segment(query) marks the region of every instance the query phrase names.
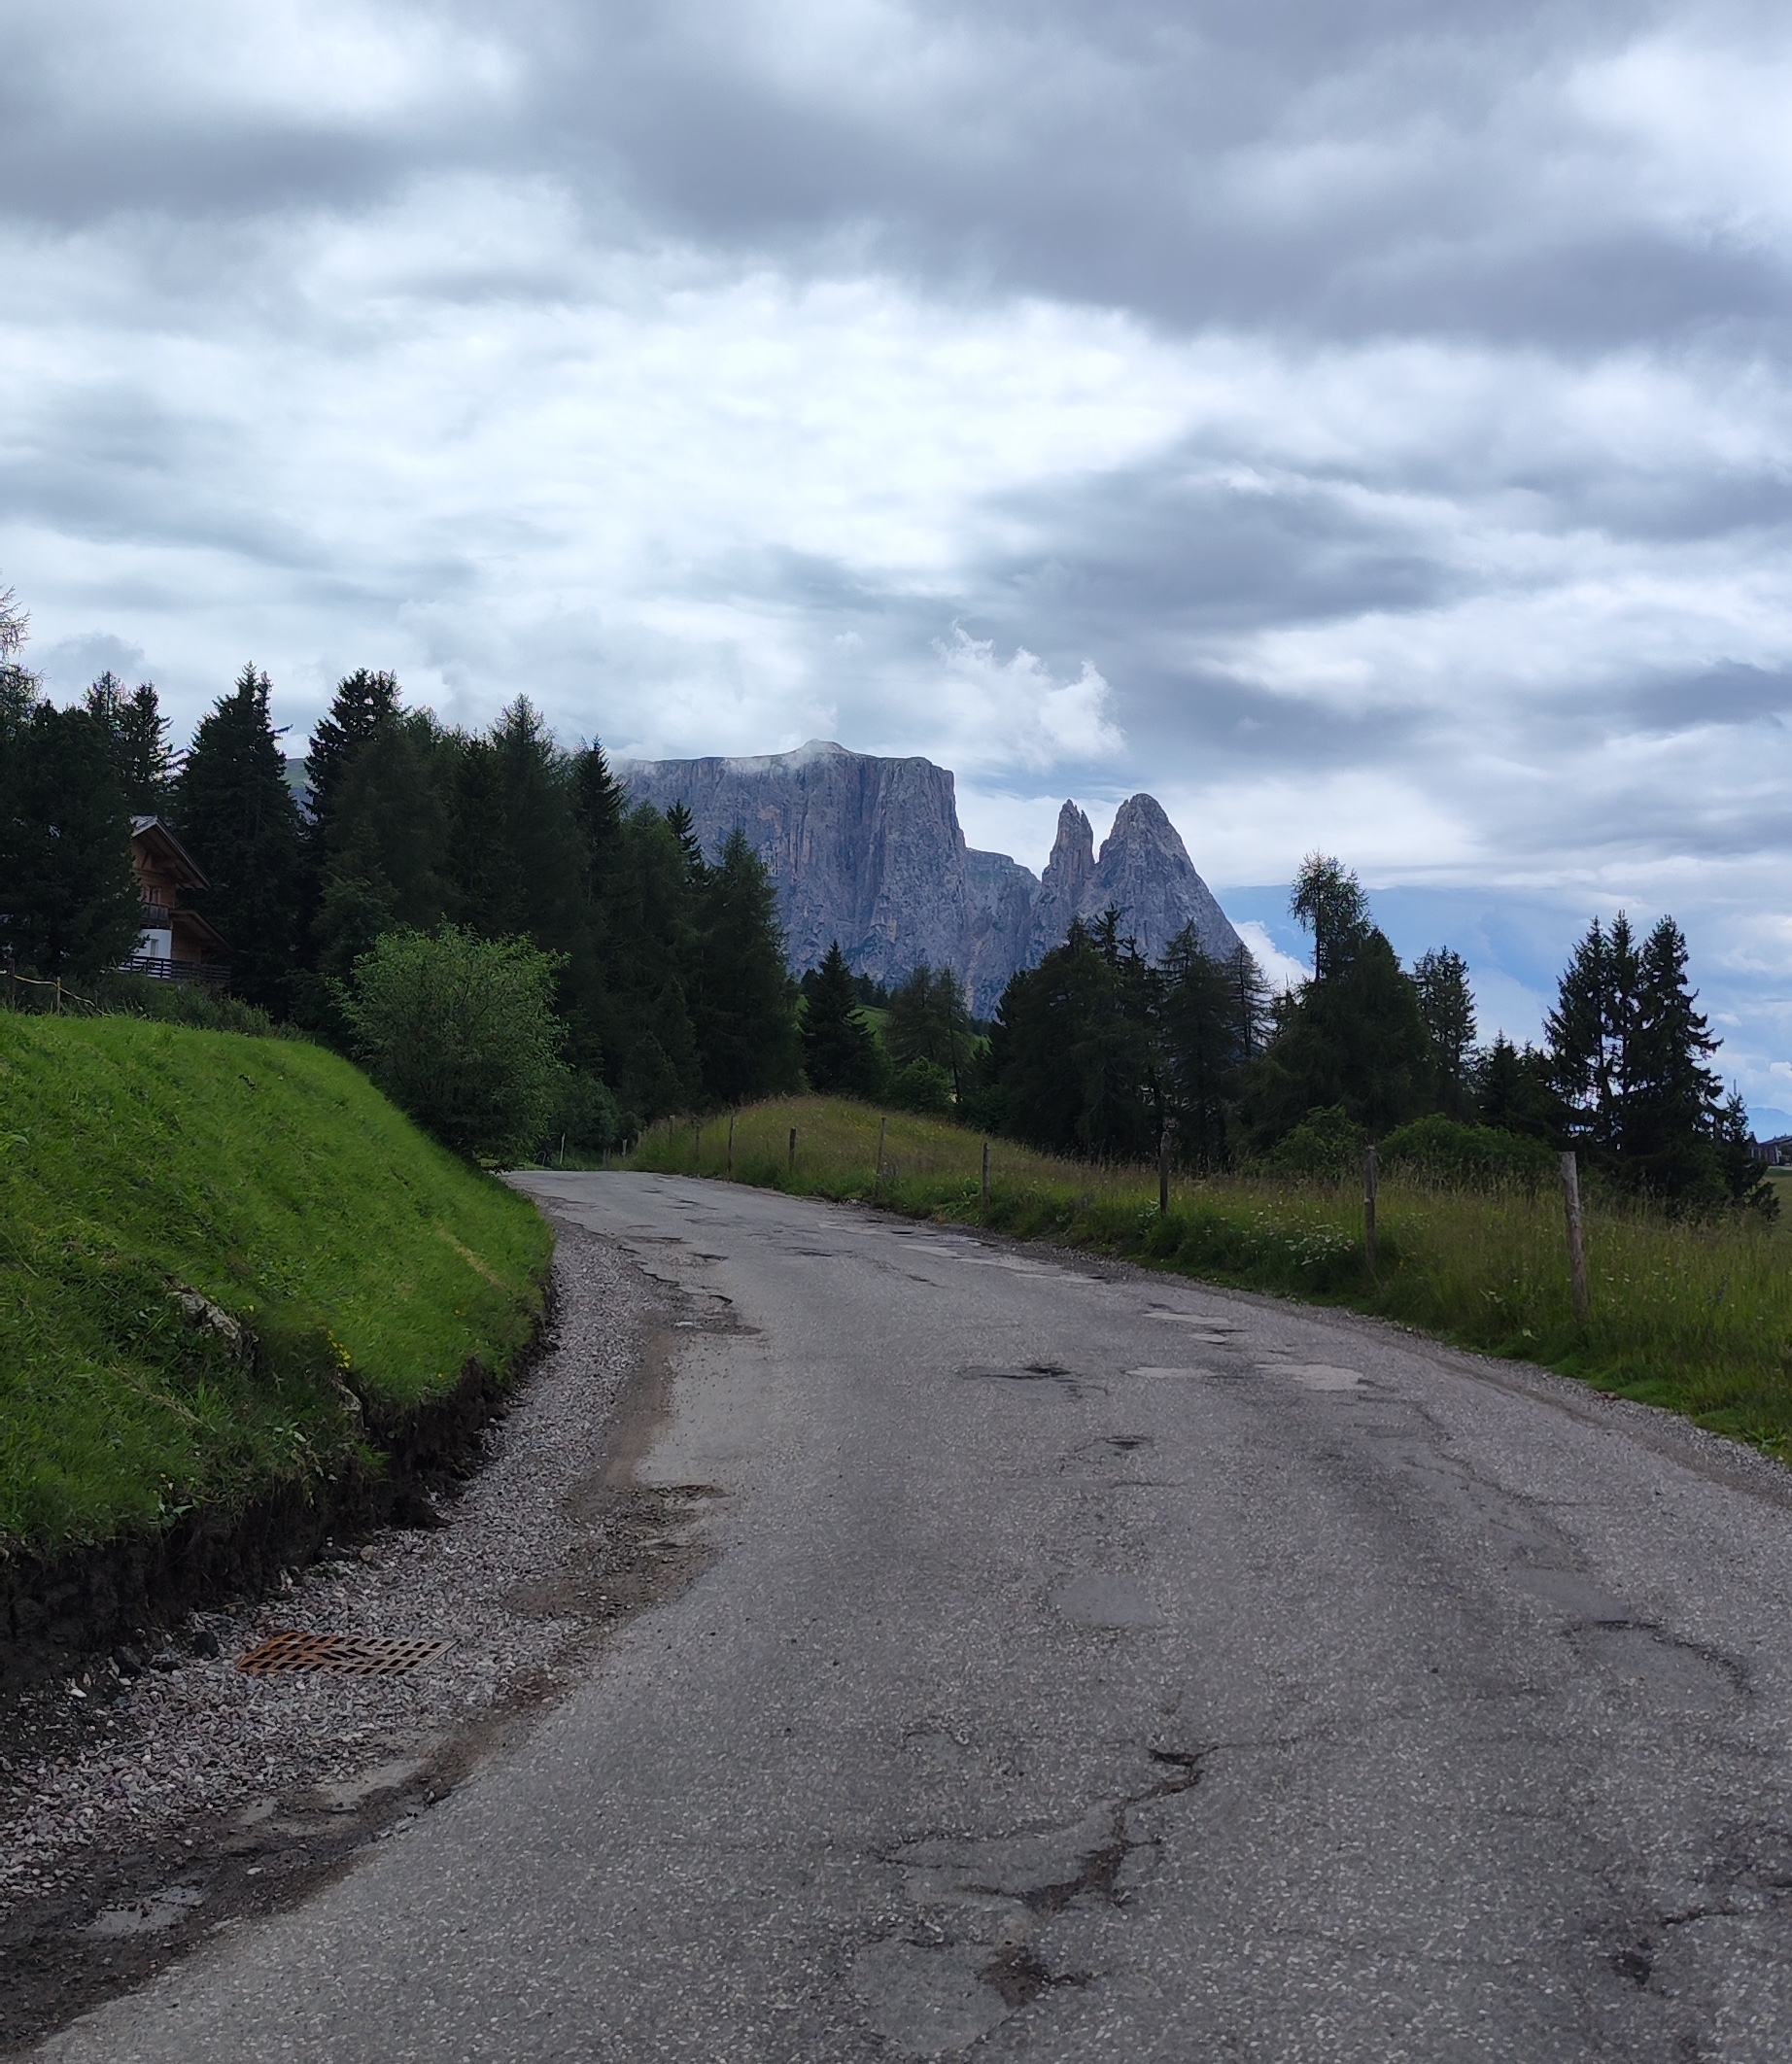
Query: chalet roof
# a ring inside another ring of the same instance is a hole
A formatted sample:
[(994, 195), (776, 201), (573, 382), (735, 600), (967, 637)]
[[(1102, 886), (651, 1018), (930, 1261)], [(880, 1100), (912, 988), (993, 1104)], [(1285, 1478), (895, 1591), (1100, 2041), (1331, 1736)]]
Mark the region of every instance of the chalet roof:
[(152, 855), (176, 873), (181, 886), (201, 889), (210, 887), (209, 880), (176, 836), (159, 817), (152, 815), (134, 815), (131, 820), (131, 837), (133, 844), (141, 844), (147, 856)]

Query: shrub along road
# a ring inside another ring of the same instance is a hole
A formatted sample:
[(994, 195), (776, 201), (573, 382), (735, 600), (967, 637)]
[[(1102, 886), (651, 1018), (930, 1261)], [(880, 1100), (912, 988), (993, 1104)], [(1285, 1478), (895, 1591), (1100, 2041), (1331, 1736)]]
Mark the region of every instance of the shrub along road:
[(1782, 2056), (1792, 1991), (1792, 1809), (1783, 1601), (1792, 1586), (1792, 1482), (1777, 1465), (1672, 1420), (1532, 1370), (1475, 1360), (1377, 1324), (807, 1200), (673, 1177), (538, 1175), (526, 1187), (738, 1321), (691, 1332), (646, 1480), (719, 1490), (694, 1526), (717, 1559), (682, 1599), (635, 1622), (534, 1736), (300, 1910), (233, 1930), (181, 1969), (63, 2034), (45, 2054), (73, 2059), (843, 2059), (962, 2052), (998, 2059)]

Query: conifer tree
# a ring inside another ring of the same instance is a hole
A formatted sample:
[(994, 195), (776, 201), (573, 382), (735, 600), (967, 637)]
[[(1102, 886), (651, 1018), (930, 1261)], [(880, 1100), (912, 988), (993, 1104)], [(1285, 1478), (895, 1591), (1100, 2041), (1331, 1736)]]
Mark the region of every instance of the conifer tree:
[(339, 680), (329, 709), (314, 728), (306, 760), (309, 818), (321, 846), (336, 805), (339, 790), (358, 753), (398, 711), (399, 682), (392, 672), (360, 669)]
[(1561, 978), (1557, 1005), (1546, 1020), (1554, 1081), (1565, 1102), (1568, 1136), (1595, 1164), (1628, 1187), (1696, 1203), (1736, 1194), (1724, 1161), (1726, 1118), (1719, 1079), (1706, 1064), (1718, 1047), (1688, 980), (1686, 941), (1671, 917), (1663, 916), (1640, 945), (1622, 912), (1606, 930), (1596, 917)]
[(490, 735), (503, 822), (503, 840), (510, 857), (518, 905), (515, 931), (529, 935), (544, 951), (578, 956), (588, 949), (582, 886), (582, 841), (577, 815), (572, 764), (529, 700), (521, 696), (500, 715)]
[(143, 929), (142, 904), (131, 866), (127, 811), (107, 734), (87, 710), (34, 704), (0, 730), (0, 958), (11, 957), (17, 968), (45, 980), (69, 976), (86, 979), (117, 966), (130, 954)]
[(1174, 1124), (1179, 1157), (1196, 1166), (1222, 1166), (1227, 1155), (1227, 1111), (1236, 1089), (1237, 1071), (1254, 1050), (1256, 1010), (1260, 975), (1254, 985), (1235, 960), (1223, 962), (1206, 953), (1190, 924), (1170, 943), (1161, 964), (1162, 992), (1157, 1014), (1168, 1107)]
[(1417, 988), (1400, 965), (1384, 934), (1372, 924), (1367, 900), (1355, 877), (1329, 856), (1313, 855), (1303, 864), (1290, 907), (1315, 939), (1315, 977), (1283, 1006), (1273, 1038), (1243, 1079), (1241, 1104), (1257, 1146), (1268, 1148), (1313, 1112), (1337, 1108), (1374, 1138), (1421, 1114), (1432, 1098), (1432, 1049)]
[(655, 1117), (694, 1105), (703, 1095), (703, 1077), (690, 1006), (702, 945), (698, 898), (685, 855), (663, 814), (643, 805), (622, 821), (615, 867), (603, 885), (599, 906), (602, 921), (596, 941), (597, 995), (602, 1014), (598, 1026), (605, 1079), (616, 1092), (624, 1133), (634, 1133)]
[(802, 1024), (804, 1066), (810, 1085), (815, 1091), (875, 1100), (882, 1088), (885, 1071), (875, 1036), (860, 1015), (854, 980), (835, 940), (817, 970), (804, 981), (805, 1010)]
[(386, 933), (397, 929), (432, 931), (448, 913), (449, 891), (445, 877), (447, 811), (440, 781), (441, 741), (430, 714), (421, 712), (387, 717), (365, 740), (334, 785), (328, 817), (320, 824), (323, 866), (317, 913), (312, 928), (317, 969), (327, 980), (346, 980), (353, 964)]
[(1465, 958), (1450, 948), (1441, 948), (1423, 952), (1412, 968), (1420, 1008), (1430, 1041), (1436, 1107), (1454, 1118), (1465, 1117), (1469, 1103), (1467, 1076), (1476, 1032), (1475, 1004)]
[(296, 970), (302, 890), (299, 818), (269, 712), (270, 681), (251, 664), (199, 725), (178, 783), (176, 808), (181, 835), (211, 880), (212, 887), (193, 901), (228, 941), (232, 988), (247, 1000), (281, 1015), (291, 1007)]
[(492, 940), (517, 935), (523, 930), (524, 899), (519, 870), (510, 847), (502, 774), (494, 746), (487, 738), (460, 736), (455, 742), (452, 772), (448, 786), (450, 827), (448, 866), (455, 920)]
[(715, 867), (706, 870), (702, 892), (702, 942), (693, 1014), (706, 1094), (713, 1104), (735, 1104), (795, 1088), (801, 1077), (802, 1049), (795, 1013), (795, 985), (788, 976), (775, 890), (762, 862), (739, 827), (729, 835)]
[(1564, 1127), (1561, 1102), (1553, 1084), (1550, 1056), (1527, 1045), (1521, 1051), (1500, 1032), (1475, 1058), (1468, 1073), (1476, 1117), (1483, 1125), (1543, 1140), (1555, 1140)]
[(1004, 991), (971, 1109), (986, 1122), (1051, 1152), (1138, 1159), (1155, 1154), (1164, 1112), (1156, 1064), (1154, 1016), (1161, 980), (1118, 932), (1111, 912), (1093, 929), (1075, 919), (1062, 946), (1047, 953), (1037, 968), (1016, 974)]
[(165, 816), (172, 808), (177, 764), (168, 740), (168, 724), (160, 712), (155, 683), (143, 682), (127, 694), (123, 682), (108, 669), (86, 689), (86, 708), (108, 736), (127, 810), (131, 815)]
[(964, 1068), (970, 1053), (971, 1023), (961, 982), (951, 967), (934, 968), (922, 961), (891, 991), (886, 1038), (891, 1057), (899, 1067), (922, 1060), (944, 1071), (951, 1080), (954, 1098), (961, 1093)]

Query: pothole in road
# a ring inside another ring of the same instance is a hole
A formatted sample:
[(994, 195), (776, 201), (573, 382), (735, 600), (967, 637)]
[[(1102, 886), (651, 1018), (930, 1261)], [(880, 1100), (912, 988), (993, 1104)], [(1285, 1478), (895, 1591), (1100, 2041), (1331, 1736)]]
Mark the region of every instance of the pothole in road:
[(1346, 1367), (1321, 1363), (1302, 1363), (1264, 1360), (1258, 1367), (1264, 1373), (1285, 1377), (1302, 1389), (1315, 1393), (1348, 1393), (1362, 1391), (1365, 1382), (1360, 1372)]
[(1105, 1394), (1106, 1386), (1061, 1364), (1044, 1359), (1017, 1365), (968, 1365), (957, 1371), (962, 1379), (1020, 1386), (1056, 1386), (1068, 1397), (1077, 1398), (1088, 1392)]
[[(1201, 1758), (1197, 1751), (1149, 1749), (1150, 1774), (1134, 1791), (1097, 1806), (1072, 1826), (980, 1839), (929, 1838), (908, 1844), (891, 1859), (903, 1869), (907, 1891), (917, 1907), (936, 1915), (912, 1938), (870, 1943), (854, 1958), (851, 1982), (872, 2026), (904, 2054), (939, 2056), (967, 2049), (1011, 2014), (1050, 1990), (1092, 1983), (1088, 1972), (1053, 1969), (1041, 1952), (1038, 1930), (1074, 1911), (1122, 1910), (1138, 1856), (1156, 1845), (1132, 1834), (1127, 1819), (1133, 1808), (1185, 1792), (1199, 1781)], [(950, 1915), (965, 1915), (963, 1934)]]

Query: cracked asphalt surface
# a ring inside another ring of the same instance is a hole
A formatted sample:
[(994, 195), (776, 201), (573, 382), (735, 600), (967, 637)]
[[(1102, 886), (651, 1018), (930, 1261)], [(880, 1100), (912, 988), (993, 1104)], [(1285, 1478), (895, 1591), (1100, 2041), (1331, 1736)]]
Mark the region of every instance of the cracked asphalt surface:
[(715, 1557), (688, 1593), (633, 1623), (534, 1735), (300, 1909), (231, 1929), (183, 1966), (54, 2037), (40, 2053), (62, 2060), (838, 2060), (971, 2053), (980, 2059), (1780, 2059), (1792, 2048), (1792, 1802), (1787, 1753), (1792, 1476), (1660, 1416), (1359, 1321), (763, 1191), (652, 1176), (539, 1175), (525, 1187), (688, 1292), (670, 1421), (638, 1467), (642, 1482), (714, 1488), (682, 1533)]

